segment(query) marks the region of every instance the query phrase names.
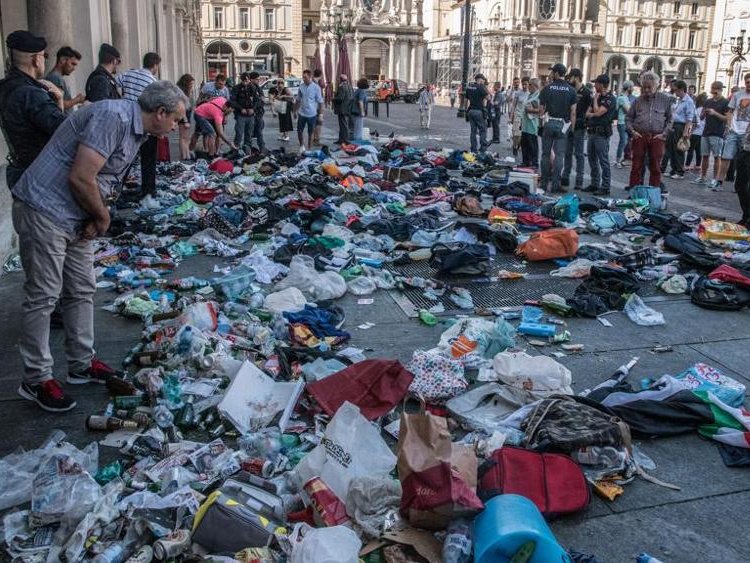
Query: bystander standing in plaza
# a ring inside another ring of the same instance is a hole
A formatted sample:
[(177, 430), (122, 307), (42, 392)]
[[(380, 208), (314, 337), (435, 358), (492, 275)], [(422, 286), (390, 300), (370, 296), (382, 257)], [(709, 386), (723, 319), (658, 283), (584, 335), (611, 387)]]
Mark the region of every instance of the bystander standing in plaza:
[(490, 142), (494, 144), (496, 143), (500, 143), (500, 121), (503, 114), (503, 107), (505, 95), (504, 91), (502, 90), (500, 82), (495, 82), (493, 89), (493, 94), (491, 103), (492, 107), (492, 118), (491, 122), (492, 128), (492, 138)]
[(289, 133), (293, 131), (293, 118), (294, 96), (289, 88), (283, 84), (276, 88), (275, 98), (277, 102), (278, 111), (279, 133), (280, 131), (279, 140), (286, 142), (290, 141)]
[(449, 97), (451, 108), (454, 108), (457, 96), (457, 88), (454, 86), (450, 86), (449, 89)]
[(541, 114), (547, 119), (543, 124), (541, 166), (541, 181), (542, 189), (554, 193), (562, 193), (566, 190), (561, 187), (561, 175), (563, 168), (569, 128), (575, 124), (576, 114), (577, 95), (573, 89), (564, 79), (566, 72), (566, 66), (559, 63), (550, 68), (551, 82), (542, 89), (540, 96)]
[(490, 98), (489, 93), (485, 85), (486, 80), (484, 75), (480, 73), (475, 75), (474, 82), (467, 85), (466, 92), (466, 101), (467, 107), (466, 118), (470, 125), (470, 147), (472, 152), (476, 153), (477, 151), (484, 152), (488, 145), (486, 137), (487, 126), (486, 115), (486, 105)]
[(255, 128), (255, 107), (256, 103), (254, 89), (249, 72), (241, 73), (240, 82), (232, 88), (231, 93), (230, 102), (234, 110), (235, 128), (234, 144), (240, 149), (242, 149), (249, 153), (251, 149), (251, 144)]
[[(321, 133), (323, 125), (324, 114), (321, 114), (318, 118), (314, 131), (313, 136), (313, 142), (315, 145), (319, 145), (321, 141)], [(315, 69), (313, 72), (313, 80), (319, 87), (322, 93), (325, 93), (326, 87), (326, 83), (321, 69)]]
[(585, 143), (586, 131), (585, 114), (591, 103), (592, 92), (583, 85), (583, 75), (580, 69), (572, 68), (566, 77), (567, 81), (576, 93), (576, 117), (575, 124), (569, 129), (565, 153), (565, 161), (561, 181), (561, 186), (566, 187), (570, 185), (570, 177), (575, 161), (575, 177), (574, 186), (576, 190), (582, 189), (585, 170)]
[(686, 171), (700, 171), (702, 163), (701, 141), (705, 126), (705, 118), (702, 113), (703, 106), (707, 99), (707, 94), (704, 92), (694, 97), (696, 109), (690, 136), (690, 146), (686, 155), (685, 168)]
[(85, 90), (86, 100), (90, 102), (112, 99), (120, 99), (121, 95), (115, 75), (121, 60), (119, 51), (111, 45), (104, 43), (100, 46), (98, 54), (98, 60), (99, 64), (89, 76), (86, 83)]
[(252, 136), (255, 140), (258, 150), (263, 153), (265, 150), (264, 130), (265, 126), (264, 116), (265, 112), (265, 102), (262, 91), (260, 87), (260, 74), (255, 71), (249, 72), (249, 77), (252, 88), (252, 92), (254, 103), (254, 126)]
[(625, 117), (630, 108), (631, 104), (633, 85), (632, 81), (627, 80), (622, 83), (621, 91), (616, 99), (617, 115), (618, 144), (616, 152), (616, 166), (623, 169), (624, 163), (625, 151), (629, 141), (629, 137), (625, 121)]
[(297, 131), (300, 148), (300, 152), (305, 152), (305, 146), (303, 140), (305, 128), (308, 132), (308, 146), (312, 146), (312, 139), (317, 120), (323, 111), (323, 97), (319, 86), (312, 81), (312, 72), (307, 69), (303, 71), (302, 80), (295, 103), (295, 110), (298, 114), (297, 125)]
[(354, 93), (346, 75), (342, 74), (339, 78), (339, 83), (333, 101), (333, 112), (338, 116), (338, 127), (339, 129), (338, 138), (335, 143), (340, 144), (349, 143), (351, 140), (351, 109)]
[(617, 111), (616, 101), (609, 89), (609, 78), (605, 73), (596, 78), (594, 82), (595, 92), (591, 100), (591, 105), (586, 112), (586, 120), (588, 140), (587, 149), (591, 178), (591, 183), (585, 190), (603, 196), (609, 196), (611, 188), (611, 167), (609, 155), (610, 149), (610, 140), (613, 133), (612, 123)]
[(750, 123), (750, 73), (746, 73), (744, 77), (745, 89), (734, 91), (729, 102), (728, 108), (731, 112), (728, 124), (728, 128), (723, 149), (720, 170), (718, 180), (718, 189), (724, 181), (732, 177), (729, 173), (730, 165), (737, 155), (741, 148), (745, 135), (750, 129), (748, 126)]
[(214, 80), (205, 83), (201, 90), (201, 96), (204, 98), (209, 98), (221, 97), (228, 100), (231, 95), (230, 89), (227, 85), (227, 77), (223, 74), (217, 74)]
[(179, 132), (179, 138), (180, 160), (189, 160), (194, 157), (191, 146), (191, 123), (193, 108), (195, 103), (194, 94), (195, 80), (193, 76), (189, 74), (184, 74), (177, 80), (177, 85), (186, 97), (188, 104), (186, 108), (186, 115), (184, 120), (180, 123)]
[(57, 50), (55, 66), (50, 71), (45, 78), (52, 83), (63, 92), (63, 103), (64, 111), (67, 115), (72, 111), (74, 107), (84, 102), (86, 98), (84, 94), (79, 94), (74, 97), (72, 97), (69, 87), (64, 77), (69, 76), (75, 71), (82, 57), (79, 52), (68, 46), (64, 46)]
[(731, 113), (729, 102), (723, 95), (724, 86), (721, 81), (712, 82), (710, 89), (711, 97), (704, 102), (701, 113), (705, 123), (701, 140), (701, 152), (702, 156), (700, 177), (692, 183), (700, 185), (706, 184), (709, 164), (713, 155), (713, 178), (709, 185), (713, 189), (720, 189), (721, 185), (720, 176), (721, 157), (725, 141), (727, 126)]
[(357, 80), (357, 89), (354, 94), (354, 101), (352, 109), (354, 125), (353, 138), (354, 140), (361, 141), (363, 137), (363, 127), (364, 119), (367, 109), (367, 103), (369, 84), (368, 80), (364, 77)]
[(539, 164), (538, 154), (539, 150), (539, 121), (540, 105), (539, 101), (540, 91), (540, 81), (536, 77), (529, 80), (528, 92), (528, 96), (525, 101), (521, 127), (522, 135), (521, 144), (522, 162), (522, 166), (537, 168)]
[[(118, 84), (121, 89), (123, 99), (136, 102), (145, 88), (156, 80), (162, 58), (157, 53), (149, 52), (143, 56), (143, 69), (132, 69), (118, 76)], [(141, 176), (141, 187), (142, 195), (154, 195), (156, 191), (156, 172), (158, 139), (154, 136), (147, 136), (146, 141), (140, 146)]]
[(22, 332), (19, 348), (24, 368), (24, 378), (17, 392), (25, 399), (36, 402), (43, 409), (55, 412), (69, 411), (76, 406), (75, 400), (67, 395), (53, 375), (53, 362), (49, 342), (49, 319), (56, 302), (60, 300), (63, 312), (68, 370), (67, 382), (73, 384), (96, 382), (102, 383), (115, 372), (94, 356), (94, 314), (93, 297), (96, 290), (92, 239), (108, 232), (110, 215), (107, 205), (117, 197), (121, 179), (147, 135), (166, 136), (184, 118), (187, 101), (178, 87), (166, 82), (157, 82), (146, 88), (137, 103), (126, 100), (114, 100), (86, 106), (63, 122), (38, 157), (13, 188), (13, 224), (19, 236), (19, 248), (26, 278), (22, 308)]
[[(675, 180), (684, 178), (684, 171), (686, 151), (681, 149), (681, 145), (685, 144), (689, 145), (689, 138), (695, 116), (695, 104), (693, 100), (687, 93), (687, 84), (681, 80), (672, 82), (674, 95), (676, 99), (672, 109), (672, 117), (673, 121), (672, 128), (666, 142), (667, 161), (671, 167), (670, 177)], [(662, 175), (666, 172), (666, 164), (664, 158), (661, 167)]]
[(425, 84), (420, 86), (417, 102), (420, 120), (420, 128), (425, 129), (430, 129), (432, 108), (434, 104), (434, 97), (432, 92)]
[(742, 217), (739, 223), (747, 228), (750, 228), (750, 130), (748, 130), (743, 138), (741, 149), (736, 156), (735, 167), (735, 190), (737, 194), (742, 212)]
[(63, 93), (51, 83), (40, 78), (44, 75), (46, 40), (42, 37), (37, 37), (25, 30), (17, 30), (8, 35), (6, 42), (8, 48), (11, 68), (0, 82), (0, 125), (8, 146), (8, 164), (6, 168), (7, 185), (11, 189), (42, 150), (53, 134), (66, 118), (63, 112)]
[(529, 78), (525, 77), (522, 79), (514, 79), (514, 88), (510, 95), (511, 97), (511, 105), (508, 118), (512, 120), (511, 132), (512, 140), (513, 155), (517, 156), (520, 147), (521, 137), (521, 125), (525, 101), (528, 96), (528, 86)]
[(656, 187), (661, 187), (661, 176), (660, 163), (664, 153), (666, 137), (672, 129), (672, 116), (671, 111), (672, 99), (669, 94), (658, 91), (659, 77), (650, 70), (640, 75), (641, 95), (635, 100), (626, 116), (626, 122), (628, 133), (632, 139), (632, 146), (633, 158), (629, 183), (629, 187), (635, 187), (644, 184), (644, 163), (648, 154), (649, 180), (649, 185)]

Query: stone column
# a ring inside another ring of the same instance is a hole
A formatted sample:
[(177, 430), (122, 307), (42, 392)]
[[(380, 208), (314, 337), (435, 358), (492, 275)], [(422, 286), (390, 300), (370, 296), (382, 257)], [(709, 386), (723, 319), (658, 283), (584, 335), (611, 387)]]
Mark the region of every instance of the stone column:
[(355, 45), (354, 54), (353, 77), (351, 77), (353, 85), (360, 78), (361, 74), (360, 68), (361, 64), (361, 48), (362, 38), (360, 34), (356, 33), (354, 37)]
[(409, 43), (405, 40), (399, 41), (399, 51), (398, 78), (404, 82), (409, 83), (409, 70), (410, 66), (409, 55)]
[(536, 30), (538, 21), (539, 13), (539, 0), (526, 0), (530, 2), (529, 12), (530, 21), (532, 30)]
[(395, 62), (396, 36), (391, 36), (387, 39), (389, 40), (388, 69), (388, 76), (386, 76), (386, 79), (396, 78), (395, 73), (396, 73)]
[(583, 65), (582, 72), (584, 77), (584, 81), (589, 80), (590, 54), (591, 49), (590, 45), (582, 45), (583, 53)]
[(415, 81), (419, 83), (424, 82), (424, 70), (423, 66), (424, 60), (424, 50), (425, 46), (424, 42), (421, 41), (416, 44), (415, 59), (415, 75), (416, 73)]
[(319, 36), (319, 50), (321, 66), (322, 67), (324, 80), (328, 83), (330, 81), (330, 77), (326, 76), (325, 61), (325, 47), (327, 43), (326, 40)]
[(335, 87), (338, 82), (338, 70), (339, 48), (339, 40), (335, 37), (331, 42), (332, 64), (332, 77), (331, 83)]
[(410, 40), (408, 44), (409, 50), (409, 68), (408, 83), (413, 86), (417, 81), (416, 76), (416, 47), (415, 42)]
[(137, 61), (131, 61), (128, 32), (129, 25), (128, 8), (128, 0), (109, 0), (112, 35), (112, 44), (119, 50), (122, 57), (121, 69), (127, 69), (133, 66), (137, 66)]
[[(51, 54), (48, 63), (51, 68), (55, 63), (54, 56), (57, 50), (64, 45), (70, 45), (76, 47), (73, 35), (72, 4), (71, 0), (63, 0), (51, 2), (47, 0), (27, 0), (28, 23), (29, 31), (38, 36), (44, 36), (47, 42), (47, 52)], [(14, 30), (5, 30), (6, 34)]]
[(570, 66), (570, 59), (571, 49), (572, 47), (570, 43), (566, 43), (563, 47), (563, 64), (567, 66), (566, 67)]
[(582, 17), (582, 4), (583, 4), (582, 0), (575, 0), (575, 10), (573, 16), (573, 20), (577, 22), (581, 21)]

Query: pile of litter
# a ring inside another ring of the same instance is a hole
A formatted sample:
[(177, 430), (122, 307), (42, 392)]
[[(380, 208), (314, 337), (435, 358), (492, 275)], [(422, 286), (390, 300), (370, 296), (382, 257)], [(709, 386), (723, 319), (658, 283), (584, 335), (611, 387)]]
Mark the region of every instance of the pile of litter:
[[(689, 298), (698, 306), (732, 311), (750, 305), (750, 232), (733, 224), (665, 212), (658, 189), (636, 188), (628, 200), (606, 200), (569, 194), (555, 200), (537, 192), (537, 176), (488, 155), (417, 149), (393, 139), (384, 145), (350, 145), (330, 154), (325, 148), (298, 156), (282, 152), (161, 166), (158, 195), (139, 200), (125, 192), (109, 238), (99, 240), (95, 258), (99, 288), (118, 292), (108, 310), (143, 323), (142, 341), (123, 360), (124, 371), (108, 380), (109, 404), (86, 420), (95, 442), (79, 450), (57, 430), (37, 449), (16, 452), (0, 460), (0, 507), (7, 552), (18, 561), (147, 562), (153, 560), (269, 562), (446, 561), (554, 561), (585, 560), (559, 545), (544, 519), (585, 510), (592, 492), (613, 501), (635, 477), (675, 489), (659, 479), (656, 464), (633, 441), (694, 431), (719, 442), (726, 464), (748, 463), (750, 416), (742, 407), (746, 387), (711, 366), (699, 364), (634, 389), (625, 380), (636, 359), (594, 388), (575, 395), (571, 372), (554, 358), (582, 351), (564, 321), (574, 315), (607, 325), (610, 311), (624, 311), (633, 322), (648, 327), (669, 322), (641, 298), (646, 289)], [(406, 366), (390, 358), (367, 358), (364, 350), (351, 346), (345, 310), (335, 302), (349, 292), (363, 299), (380, 290), (415, 293), (434, 305), (417, 310), (418, 322), (441, 327), (440, 338), (415, 351)], [(580, 280), (569, 297), (547, 292), (515, 307), (477, 308), (466, 283), (523, 284), (533, 263), (543, 264), (549, 277)], [(178, 277), (179, 264), (199, 254), (218, 257), (214, 278)], [(99, 447), (120, 450), (115, 462), (99, 465)], [(418, 263), (430, 274), (419, 278), (405, 272)]]

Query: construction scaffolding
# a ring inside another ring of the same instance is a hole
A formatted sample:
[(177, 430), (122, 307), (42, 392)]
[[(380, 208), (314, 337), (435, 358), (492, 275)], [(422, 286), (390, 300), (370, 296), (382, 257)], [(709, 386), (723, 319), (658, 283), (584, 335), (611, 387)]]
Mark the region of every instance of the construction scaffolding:
[[(461, 64), (463, 52), (462, 36), (458, 34), (431, 42), (428, 47), (428, 56), (429, 66), (427, 72), (427, 81), (441, 88), (457, 87), (461, 82)], [(472, 47), (470, 55), (469, 77), (470, 81), (476, 73), (483, 72), (484, 44), (482, 37), (477, 36), (472, 38)]]

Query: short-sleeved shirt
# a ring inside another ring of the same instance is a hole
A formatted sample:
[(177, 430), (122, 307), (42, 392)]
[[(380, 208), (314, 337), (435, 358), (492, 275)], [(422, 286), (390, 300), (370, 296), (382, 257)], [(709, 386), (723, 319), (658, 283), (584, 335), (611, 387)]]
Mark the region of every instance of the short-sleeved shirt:
[(732, 130), (739, 135), (744, 135), (748, 130), (748, 126), (750, 123), (750, 93), (743, 90), (735, 93), (732, 97), (729, 103), (729, 109), (733, 111), (732, 126)]
[(200, 93), (212, 98), (217, 97), (222, 97), (226, 99), (230, 98), (230, 92), (229, 88), (225, 84), (221, 89), (217, 89), (215, 82), (211, 81), (206, 83), (202, 89)]
[(224, 117), (223, 109), (227, 102), (227, 99), (222, 97), (215, 97), (195, 108), (194, 113), (199, 116), (207, 120), (219, 125), (223, 123)]
[[(606, 92), (600, 95), (598, 103), (599, 107), (605, 107), (607, 111), (601, 116), (588, 118), (587, 123), (588, 127), (604, 127), (611, 126), (611, 117), (610, 110), (616, 106), (616, 100), (611, 92)], [(592, 96), (590, 108), (593, 108), (593, 96)]]
[(695, 104), (691, 97), (686, 94), (682, 98), (678, 98), (673, 108), (673, 123), (678, 124), (684, 124), (693, 123), (695, 116)]
[(80, 144), (97, 152), (106, 160), (96, 179), (103, 201), (116, 196), (123, 177), (146, 138), (140, 107), (137, 103), (125, 100), (107, 100), (85, 106), (66, 119), (58, 128), (46, 146), (12, 189), (14, 196), (57, 224), (61, 229), (71, 233), (78, 233), (90, 216), (77, 202), (71, 190), (68, 179)]
[(568, 83), (560, 79), (558, 79), (547, 85), (541, 92), (540, 97), (540, 101), (551, 118), (569, 120), (570, 116), (570, 108), (578, 101), (576, 92)]
[(618, 114), (617, 113), (618, 124), (625, 126), (625, 116), (631, 104), (629, 96), (625, 94), (620, 94), (616, 99), (617, 108)]
[(539, 102), (540, 92), (538, 91), (532, 94), (528, 94), (522, 106), (523, 108), (523, 112), (521, 124), (521, 132), (535, 135), (538, 133), (539, 121), (539, 113), (528, 113), (526, 107), (530, 105), (539, 108)]
[(520, 89), (513, 92), (511, 99), (516, 101), (515, 112), (517, 117), (522, 118), (524, 111), (524, 106), (529, 95), (528, 91), (522, 90), (524, 89)]
[(469, 110), (483, 110), (485, 107), (485, 102), (489, 93), (486, 86), (475, 83), (471, 83), (467, 85), (466, 92), (466, 97), (469, 102)]
[(585, 129), (586, 123), (585, 113), (590, 106), (592, 101), (592, 94), (590, 90), (584, 86), (580, 86), (582, 87), (576, 91), (576, 121), (574, 129), (579, 130)]
[(156, 77), (148, 69), (142, 68), (140, 69), (132, 69), (118, 76), (117, 79), (122, 91), (122, 98), (132, 101), (137, 101), (144, 89), (152, 83), (156, 81)]
[[(52, 70), (47, 74), (46, 79), (63, 91), (63, 97), (64, 101), (68, 101), (72, 99), (72, 96), (67, 83), (64, 78), (59, 72)], [(70, 113), (70, 109), (65, 112)]]
[(299, 91), (297, 97), (300, 104), (298, 114), (308, 118), (317, 116), (319, 104), (323, 103), (322, 93), (320, 87), (315, 82), (310, 82), (310, 84), (301, 83), (299, 87)]
[[(367, 109), (368, 97), (368, 89), (358, 88), (354, 94), (354, 103), (357, 104), (360, 102), (362, 103), (364, 108)], [(357, 112), (359, 112), (359, 108), (357, 106)], [(359, 115), (358, 113), (354, 115)]]
[[(719, 119), (714, 115), (710, 115), (706, 114), (705, 125), (703, 132), (703, 137), (712, 137), (710, 136), (724, 137), (727, 123)], [(717, 100), (709, 99), (704, 102), (703, 110), (712, 109), (725, 116), (729, 111), (729, 101), (723, 97), (721, 97)]]

